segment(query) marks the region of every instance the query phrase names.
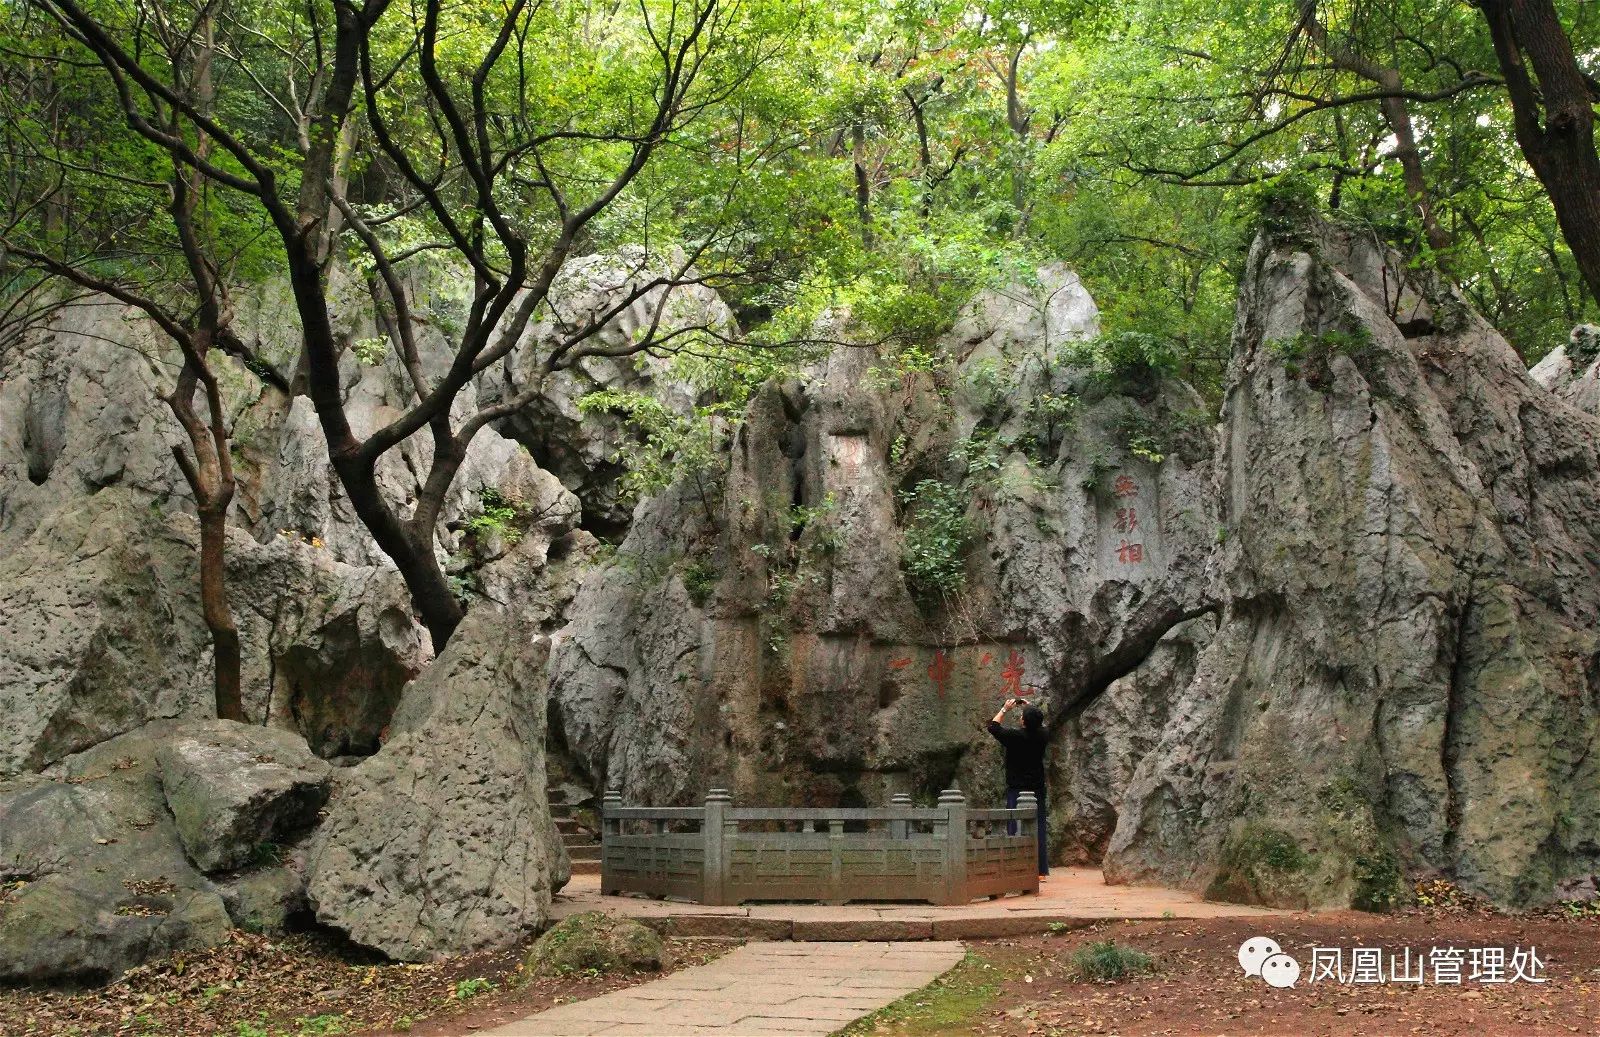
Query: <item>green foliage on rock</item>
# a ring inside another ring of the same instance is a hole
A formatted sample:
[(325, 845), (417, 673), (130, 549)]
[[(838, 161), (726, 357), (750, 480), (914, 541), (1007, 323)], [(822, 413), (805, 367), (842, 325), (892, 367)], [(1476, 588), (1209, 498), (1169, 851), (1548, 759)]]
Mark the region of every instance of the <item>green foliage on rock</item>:
[(1261, 823), (1245, 823), (1222, 845), (1217, 872), (1205, 892), (1206, 899), (1230, 902), (1265, 904), (1277, 906), (1306, 906), (1303, 873), (1308, 869), (1310, 858), (1292, 834)]
[(974, 533), (966, 515), (968, 497), (961, 487), (930, 479), (920, 481), (908, 492), (901, 495), (901, 502), (910, 518), (904, 527), (901, 566), (913, 595), (925, 605), (931, 605), (958, 594), (965, 584), (965, 556)]
[(720, 575), (715, 565), (705, 559), (695, 559), (685, 564), (680, 571), (680, 577), (691, 602), (697, 607), (703, 607), (716, 587)]
[(1353, 877), (1355, 881), (1355, 890), (1350, 905), (1358, 910), (1385, 913), (1401, 905), (1406, 893), (1402, 868), (1398, 858), (1388, 847), (1378, 846), (1369, 852), (1357, 855), (1353, 862)]
[(484, 487), (480, 492), (480, 511), (466, 520), (466, 529), (479, 536), (494, 536), (511, 545), (521, 538), (523, 532), (519, 524), (527, 509), (522, 501), (493, 487)]

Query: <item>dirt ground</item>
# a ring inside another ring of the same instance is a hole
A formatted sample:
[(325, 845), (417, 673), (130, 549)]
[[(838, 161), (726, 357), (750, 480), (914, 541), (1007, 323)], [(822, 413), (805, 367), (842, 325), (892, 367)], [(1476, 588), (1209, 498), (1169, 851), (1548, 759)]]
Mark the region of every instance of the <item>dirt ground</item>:
[[(1263, 920), (1239, 919), (1113, 923), (1026, 939), (974, 942), (967, 962), (944, 980), (945, 993), (911, 998), (854, 1032), (890, 1034), (981, 1034), (1026, 1035), (1103, 1034), (1467, 1035), (1600, 1033), (1600, 919), (1516, 918), (1501, 916), (1376, 915), (1344, 912)], [(1435, 985), (1429, 969), (1424, 985), (1308, 983), (1312, 947), (1344, 947), (1348, 970), (1351, 947), (1383, 947), (1386, 966), (1389, 952), (1425, 954), (1433, 947), (1506, 947), (1536, 947), (1547, 983), (1486, 984), (1464, 980), (1461, 985)], [(1154, 956), (1154, 973), (1114, 983), (1081, 982), (1069, 977), (1071, 953), (1088, 943), (1110, 939)], [(1296, 987), (1278, 990), (1243, 974), (1236, 956), (1241, 943), (1254, 936), (1270, 936), (1306, 970)]]
[[(1110, 922), (1033, 937), (969, 942), (969, 958), (940, 982), (849, 1028), (849, 1034), (905, 1035), (964, 1034), (1046, 1037), (1071, 1034), (1284, 1035), (1444, 1035), (1600, 1034), (1600, 919), (1413, 912), (1390, 916), (1349, 912), (1274, 918)], [(78, 992), (0, 991), (0, 1035), (163, 1035), (167, 1037), (304, 1037), (323, 1034), (462, 1035), (651, 978), (657, 974), (525, 980), (518, 968), (523, 948), (420, 966), (373, 963), (350, 949), (310, 935), (273, 939), (238, 933), (224, 947), (147, 964), (106, 989)], [(1385, 957), (1409, 947), (1418, 956), (1435, 947), (1536, 947), (1547, 983), (1489, 985), (1464, 979), (1460, 986), (1425, 984), (1357, 985), (1307, 981), (1313, 947), (1382, 947)], [(1069, 974), (1072, 954), (1082, 946), (1106, 940), (1150, 954), (1154, 973), (1114, 983), (1083, 982)], [(1256, 935), (1273, 938), (1308, 971), (1293, 989), (1276, 989), (1243, 974), (1236, 959), (1240, 943)], [(731, 945), (705, 941), (670, 941), (675, 968), (706, 962)]]
[[(516, 1019), (567, 1001), (584, 999), (663, 975), (659, 973), (524, 979), (519, 968), (527, 947), (421, 965), (385, 964), (323, 937), (308, 935), (268, 938), (235, 931), (227, 944), (206, 951), (170, 957), (141, 966), (108, 987), (83, 991), (0, 990), (0, 1034), (4, 1037), (123, 1037), (305, 1037), (352, 1034), (457, 1035)], [(667, 941), (674, 969), (704, 963), (727, 949), (727, 945), (705, 941)]]

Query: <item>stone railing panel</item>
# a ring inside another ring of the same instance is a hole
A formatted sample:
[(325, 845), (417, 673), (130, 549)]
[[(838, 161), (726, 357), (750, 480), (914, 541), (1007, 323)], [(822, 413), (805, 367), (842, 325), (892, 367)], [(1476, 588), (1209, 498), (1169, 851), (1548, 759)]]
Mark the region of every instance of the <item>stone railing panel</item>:
[(945, 790), (934, 808), (916, 808), (902, 795), (887, 808), (776, 808), (734, 807), (727, 791), (715, 789), (701, 808), (626, 807), (617, 793), (608, 793), (602, 807), (602, 892), (681, 898), (708, 904), (733, 904), (764, 901), (922, 901), (958, 905), (979, 897), (1037, 891), (1034, 804), (1030, 795), (1013, 810), (969, 810), (959, 790)]

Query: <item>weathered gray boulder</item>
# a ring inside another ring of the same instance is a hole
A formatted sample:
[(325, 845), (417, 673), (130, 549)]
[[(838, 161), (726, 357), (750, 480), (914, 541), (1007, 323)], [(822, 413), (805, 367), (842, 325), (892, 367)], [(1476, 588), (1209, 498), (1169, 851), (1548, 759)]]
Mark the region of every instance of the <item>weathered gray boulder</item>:
[[(66, 759), (46, 773), (0, 782), (0, 913), (0, 982), (104, 983), (150, 957), (216, 945), (235, 924), (247, 924), (247, 912), (259, 912), (262, 897), (239, 898), (206, 877), (187, 856), (179, 825), (166, 798), (159, 758), (173, 746), (222, 740), (254, 757), (280, 753), (308, 759), (305, 745), (290, 733), (234, 724), (221, 736), (216, 721), (195, 725), (159, 720)], [(228, 878), (234, 888), (291, 884), (295, 881), (275, 859)], [(258, 846), (246, 825), (233, 842), (216, 836), (214, 852), (246, 865)], [(258, 918), (264, 928), (280, 919)], [(241, 911), (230, 918), (230, 901)]]
[(251, 932), (262, 933), (282, 932), (290, 926), (294, 917), (306, 908), (306, 884), (302, 862), (292, 861), (260, 867), (216, 881), (218, 891), (235, 926)]
[(600, 973), (658, 971), (671, 960), (664, 943), (655, 931), (633, 919), (608, 915), (600, 912), (586, 912), (563, 920), (542, 934), (530, 949), (525, 960), (527, 974), (531, 977), (563, 976), (588, 972)]
[(278, 845), (312, 828), (328, 795), (331, 767), (310, 753), (303, 739), (290, 732), (218, 720), (190, 726), (158, 748), (156, 756), (166, 800), (188, 857), (203, 873), (236, 869), (255, 859), (264, 845)]
[(510, 944), (547, 923), (555, 866), (550, 843), (555, 833), (546, 798), (544, 766), (546, 640), (527, 633), (516, 615), (482, 607), (471, 611), (435, 664), (407, 687), (381, 752), (337, 776), (327, 815), (309, 850), (308, 897), (318, 920), (346, 933), (356, 942), (401, 960), (418, 961)]

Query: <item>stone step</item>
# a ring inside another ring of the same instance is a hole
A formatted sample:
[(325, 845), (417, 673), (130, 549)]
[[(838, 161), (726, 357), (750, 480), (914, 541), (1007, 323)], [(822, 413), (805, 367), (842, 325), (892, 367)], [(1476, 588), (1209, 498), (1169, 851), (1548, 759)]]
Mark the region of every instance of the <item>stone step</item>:
[(557, 830), (564, 835), (568, 835), (576, 833), (579, 827), (577, 819), (570, 816), (566, 816), (556, 815), (554, 819)]
[(568, 843), (566, 848), (569, 859), (575, 862), (580, 861), (594, 861), (598, 862), (601, 858), (601, 848), (600, 844), (576, 845)]
[(598, 860), (572, 860), (570, 866), (572, 875), (599, 874), (601, 870), (601, 862)]

